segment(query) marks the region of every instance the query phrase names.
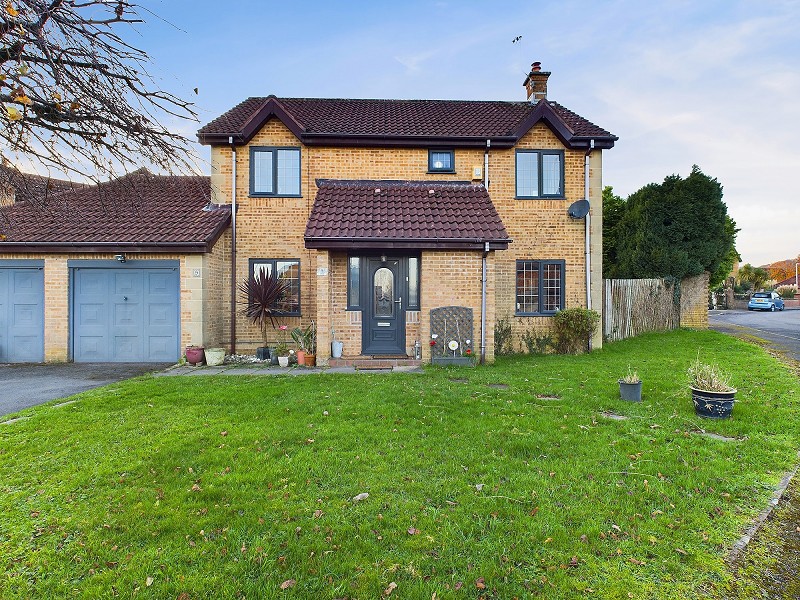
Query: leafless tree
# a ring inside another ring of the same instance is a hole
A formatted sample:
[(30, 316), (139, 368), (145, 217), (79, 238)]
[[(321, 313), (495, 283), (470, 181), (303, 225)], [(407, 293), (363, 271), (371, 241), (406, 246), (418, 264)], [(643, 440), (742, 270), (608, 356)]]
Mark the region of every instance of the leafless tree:
[(146, 52), (135, 47), (124, 39), (125, 28), (133, 29), (147, 11), (126, 0), (0, 0), (0, 120), (0, 152), (24, 155), (46, 167), (99, 180), (147, 163), (165, 172), (185, 172), (192, 165), (189, 141), (180, 134), (169, 130), (162, 121), (178, 119), (198, 120), (192, 104), (160, 89), (148, 70), (151, 60)]

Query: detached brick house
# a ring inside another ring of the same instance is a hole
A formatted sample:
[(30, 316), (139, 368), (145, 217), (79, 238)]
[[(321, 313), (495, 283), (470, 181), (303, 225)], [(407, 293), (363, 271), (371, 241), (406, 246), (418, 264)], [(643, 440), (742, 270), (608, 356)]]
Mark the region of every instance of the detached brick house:
[[(332, 336), (343, 342), (345, 358), (411, 357), (419, 340), (423, 358), (482, 354), (493, 360), (495, 320), (510, 317), (516, 335), (532, 326), (546, 328), (553, 313), (568, 306), (601, 309), (602, 237), (602, 150), (612, 148), (618, 138), (547, 97), (548, 74), (536, 62), (525, 81), (528, 101), (377, 100), (258, 97), (245, 100), (198, 130), (199, 142), (211, 146), (213, 204), (235, 204), (235, 250), (231, 270), (238, 281), (266, 266), (292, 282), (292, 309), (284, 318), (290, 326), (315, 320), (318, 328), (318, 361), (328, 361)], [(259, 344), (258, 331), (237, 312), (229, 345), (248, 352)], [(590, 200), (591, 231), (587, 232), (584, 218), (570, 218), (568, 209), (582, 198)]]
[(3, 184), (0, 207), (0, 361), (177, 361), (186, 345), (224, 346), (228, 351), (251, 352), (261, 344), (260, 332), (242, 315), (237, 283), (266, 267), (291, 283), (290, 307), (281, 320), (291, 327), (316, 321), (318, 362), (330, 363), (332, 337), (344, 344), (343, 361), (404, 361), (420, 352), (422, 359), (494, 358), (495, 321), (510, 318), (515, 336), (532, 327), (547, 328), (553, 314), (567, 307), (602, 307), (602, 151), (613, 147), (617, 137), (546, 97), (548, 74), (535, 63), (525, 82), (528, 101), (384, 100), (279, 98), (272, 96), (247, 99), (198, 130), (199, 142), (211, 146), (211, 177), (160, 177), (142, 171), (100, 186), (74, 187), (45, 182), (46, 198), (21, 196)]

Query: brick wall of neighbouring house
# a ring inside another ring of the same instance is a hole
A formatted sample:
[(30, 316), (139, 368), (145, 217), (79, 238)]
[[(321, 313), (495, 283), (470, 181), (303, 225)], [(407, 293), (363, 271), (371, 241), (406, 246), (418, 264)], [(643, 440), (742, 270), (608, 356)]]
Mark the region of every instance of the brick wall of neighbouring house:
[[(0, 259), (43, 259), (45, 288), (44, 293), (44, 353), (46, 362), (62, 362), (68, 360), (69, 354), (69, 260), (114, 260), (114, 253), (38, 254), (0, 254)], [(130, 260), (180, 260), (180, 316), (181, 348), (191, 344), (203, 344), (208, 343), (204, 338), (204, 323), (211, 313), (205, 303), (211, 296), (204, 290), (203, 263), (203, 255), (153, 254), (126, 254)], [(201, 276), (194, 277), (194, 268), (201, 268)]]
[[(284, 320), (291, 327), (316, 317), (317, 251), (305, 250), (303, 234), (317, 191), (315, 179), (471, 180), (473, 166), (484, 166), (484, 150), (455, 150), (456, 173), (450, 174), (427, 174), (428, 149), (391, 149), (304, 147), (278, 119), (272, 118), (247, 146), (237, 149), (237, 185), (238, 222), (236, 279), (247, 277), (248, 258), (295, 258), (301, 261), (301, 295), (302, 317)], [(517, 259), (562, 259), (566, 261), (566, 307), (586, 307), (584, 221), (567, 217), (567, 206), (584, 196), (584, 152), (565, 150), (565, 200), (515, 200), (515, 149), (491, 150), (489, 161), (489, 193), (513, 241), (507, 251), (497, 251), (491, 261), (497, 268), (496, 314), (513, 316), (515, 311), (515, 271)], [(249, 146), (301, 146), (301, 198), (249, 198)], [(344, 254), (334, 254), (330, 257), (331, 323), (347, 346), (360, 344), (360, 315), (345, 314), (335, 293), (346, 293)], [(593, 307), (600, 311), (601, 285), (601, 152), (595, 151), (591, 154), (590, 197), (592, 204)], [(215, 146), (212, 150), (212, 191), (216, 203), (231, 203), (231, 149)], [(529, 149), (564, 149), (559, 140), (545, 124), (538, 124), (520, 140), (518, 147)], [(240, 316), (237, 320), (238, 344), (245, 350), (259, 345), (259, 331)], [(532, 324), (548, 328), (550, 317), (522, 317), (513, 319), (514, 333), (517, 337)], [(419, 334), (423, 339), (429, 315), (423, 310), (420, 316)], [(495, 320), (494, 313), (487, 323), (491, 338)], [(427, 261), (423, 259), (420, 271), (424, 281)], [(427, 289), (422, 285), (423, 298)]]
[(685, 327), (699, 329), (708, 329), (708, 323), (709, 273), (704, 273), (697, 276), (684, 278), (681, 282), (680, 319), (680, 323), (681, 327)]

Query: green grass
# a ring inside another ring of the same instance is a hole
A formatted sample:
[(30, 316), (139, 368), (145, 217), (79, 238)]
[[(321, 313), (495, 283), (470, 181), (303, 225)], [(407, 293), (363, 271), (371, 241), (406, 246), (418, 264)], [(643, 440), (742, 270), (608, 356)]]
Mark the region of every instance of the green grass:
[[(75, 404), (26, 410), (21, 421), (0, 426), (0, 598), (109, 597), (180, 598), (377, 598), (394, 582), (393, 598), (546, 597), (691, 598), (724, 590), (730, 577), (724, 558), (748, 522), (765, 506), (774, 486), (796, 459), (799, 436), (797, 377), (761, 349), (713, 332), (680, 331), (628, 340), (584, 356), (511, 357), (477, 369), (428, 369), (425, 374), (142, 378), (81, 394)], [(699, 353), (704, 362), (718, 361), (731, 375), (738, 394), (732, 420), (720, 422), (695, 418), (686, 382), (686, 369)], [(642, 404), (619, 401), (617, 381), (630, 366), (644, 379)], [(698, 435), (701, 429), (739, 440), (726, 442)], [(604, 417), (604, 410), (630, 417), (623, 422)], [(354, 503), (351, 498), (364, 491), (370, 498)]]

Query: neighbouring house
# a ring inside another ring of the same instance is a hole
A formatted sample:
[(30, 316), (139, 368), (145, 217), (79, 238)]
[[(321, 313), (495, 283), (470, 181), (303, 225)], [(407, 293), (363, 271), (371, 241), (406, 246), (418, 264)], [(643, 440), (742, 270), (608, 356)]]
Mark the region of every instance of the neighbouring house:
[(18, 190), (5, 193), (0, 212), (0, 362), (78, 361), (83, 362), (176, 362), (183, 353), (182, 346), (223, 337), (224, 292), (220, 284), (230, 241), (225, 237), (230, 219), (230, 207), (212, 205), (209, 177), (155, 176), (143, 170), (94, 187), (15, 173), (5, 187)]
[[(328, 362), (333, 336), (344, 345), (344, 361), (413, 357), (418, 346), (423, 359), (481, 355), (493, 360), (495, 322), (508, 318), (516, 336), (531, 328), (546, 329), (553, 314), (568, 307), (602, 308), (602, 151), (613, 147), (617, 137), (547, 97), (548, 73), (536, 62), (525, 80), (528, 101), (384, 100), (251, 97), (199, 129), (199, 142), (211, 146), (213, 203), (234, 205), (234, 250), (225, 285), (229, 287), (266, 267), (291, 283), (291, 298), (283, 319), (290, 327), (315, 321), (318, 329), (318, 361)], [(260, 344), (259, 332), (231, 305), (225, 321), (229, 348), (249, 352)]]
[(793, 287), (797, 290), (797, 276), (792, 276), (788, 278), (776, 283), (774, 288), (785, 287), (783, 286)]

